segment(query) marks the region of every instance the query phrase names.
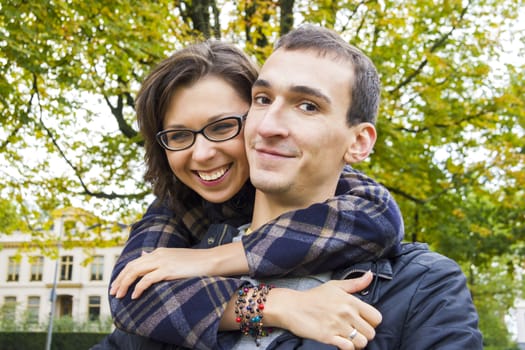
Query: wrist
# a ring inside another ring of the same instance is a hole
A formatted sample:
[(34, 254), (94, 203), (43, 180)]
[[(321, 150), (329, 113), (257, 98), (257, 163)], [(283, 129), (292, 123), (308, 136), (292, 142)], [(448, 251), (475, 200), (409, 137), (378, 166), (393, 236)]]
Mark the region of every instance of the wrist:
[(257, 346), (260, 346), (260, 338), (267, 335), (271, 330), (266, 324), (266, 319), (264, 316), (265, 305), (269, 294), (273, 287), (265, 284), (261, 284), (257, 286), (244, 286), (239, 289), (237, 299), (235, 303), (235, 320), (238, 325), (239, 323), (239, 329), (243, 335), (253, 337)]
[(241, 242), (234, 242), (208, 249), (208, 254), (209, 256), (208, 263), (210, 271), (209, 275), (214, 276), (230, 276), (248, 274), (249, 270), (248, 264), (243, 246)]
[(290, 312), (295, 306), (295, 301), (299, 296), (299, 292), (288, 288), (273, 288), (267, 298), (264, 315), (265, 325), (272, 327), (280, 328), (290, 330)]

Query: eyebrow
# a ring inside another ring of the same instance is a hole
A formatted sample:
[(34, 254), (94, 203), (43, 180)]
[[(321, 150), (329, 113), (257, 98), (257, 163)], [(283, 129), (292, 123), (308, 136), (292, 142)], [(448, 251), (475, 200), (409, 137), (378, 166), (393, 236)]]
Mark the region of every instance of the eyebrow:
[[(207, 119), (206, 123), (203, 125), (206, 125), (212, 123), (221, 119), (230, 117), (235, 116), (241, 116), (245, 114), (245, 113), (238, 114), (236, 113), (224, 113), (222, 114), (214, 115)], [(171, 129), (185, 129), (194, 130), (182, 124), (172, 124), (167, 126), (164, 130)]]
[[(293, 85), (289, 90), (295, 93), (305, 94), (316, 97), (321, 99), (325, 101), (326, 103), (330, 104), (331, 102), (330, 98), (319, 90), (308, 86), (302, 85)], [(269, 81), (262, 79), (258, 79), (254, 82), (253, 87), (258, 87), (271, 88), (271, 85)]]

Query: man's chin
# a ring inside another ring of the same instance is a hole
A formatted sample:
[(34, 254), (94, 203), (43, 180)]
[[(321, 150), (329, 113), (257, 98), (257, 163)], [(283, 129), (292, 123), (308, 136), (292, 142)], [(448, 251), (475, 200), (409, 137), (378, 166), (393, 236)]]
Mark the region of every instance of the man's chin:
[(289, 187), (287, 184), (275, 177), (273, 178), (255, 178), (251, 181), (254, 187), (258, 190), (267, 194), (277, 193), (281, 194), (286, 191)]

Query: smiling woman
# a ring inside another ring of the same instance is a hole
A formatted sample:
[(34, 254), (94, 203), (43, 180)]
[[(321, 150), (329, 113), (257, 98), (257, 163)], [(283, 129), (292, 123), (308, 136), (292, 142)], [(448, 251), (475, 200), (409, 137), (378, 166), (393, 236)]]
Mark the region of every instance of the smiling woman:
[[(171, 136), (162, 138), (170, 145), (184, 146), (177, 150), (166, 149), (166, 156), (173, 174), (184, 184), (195, 191), (203, 198), (213, 203), (220, 203), (229, 199), (239, 192), (249, 178), (249, 169), (245, 153), (244, 138), (241, 132), (242, 126), (242, 117), (231, 117), (244, 115), (249, 107), (249, 102), (239, 95), (233, 87), (223, 79), (215, 76), (207, 76), (189, 86), (180, 88), (173, 94), (163, 122), (164, 135)], [(187, 129), (185, 131), (173, 132), (175, 128)], [(197, 134), (192, 130), (201, 130)]]
[(243, 118), (249, 108), (251, 100), (250, 92), (252, 84), (258, 73), (258, 69), (243, 52), (227, 44), (215, 42), (191, 46), (160, 63), (145, 80), (137, 97), (137, 117), (140, 129), (145, 141), (147, 169), (145, 179), (153, 184), (153, 191), (160, 201), (173, 202), (187, 186), (205, 199), (214, 203), (223, 202), (229, 199), (245, 185), (248, 179), (248, 167), (244, 149), (244, 142), (242, 130)]

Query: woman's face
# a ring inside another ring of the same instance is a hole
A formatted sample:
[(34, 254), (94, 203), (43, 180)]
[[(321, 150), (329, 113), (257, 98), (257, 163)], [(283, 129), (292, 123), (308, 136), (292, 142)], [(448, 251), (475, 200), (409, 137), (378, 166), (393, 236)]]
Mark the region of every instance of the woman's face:
[[(210, 141), (201, 134), (197, 134), (194, 144), (189, 148), (179, 151), (165, 151), (170, 166), (173, 172), (178, 179), (208, 201), (216, 203), (224, 202), (237, 194), (249, 177), (249, 169), (245, 152), (243, 134), (242, 130), (237, 136), (227, 141), (217, 142)], [(185, 128), (197, 131), (212, 122), (226, 117), (243, 115), (249, 110), (249, 103), (243, 100), (229, 84), (219, 77), (206, 76), (190, 87), (179, 88), (172, 97), (170, 105), (164, 118), (163, 129)]]

